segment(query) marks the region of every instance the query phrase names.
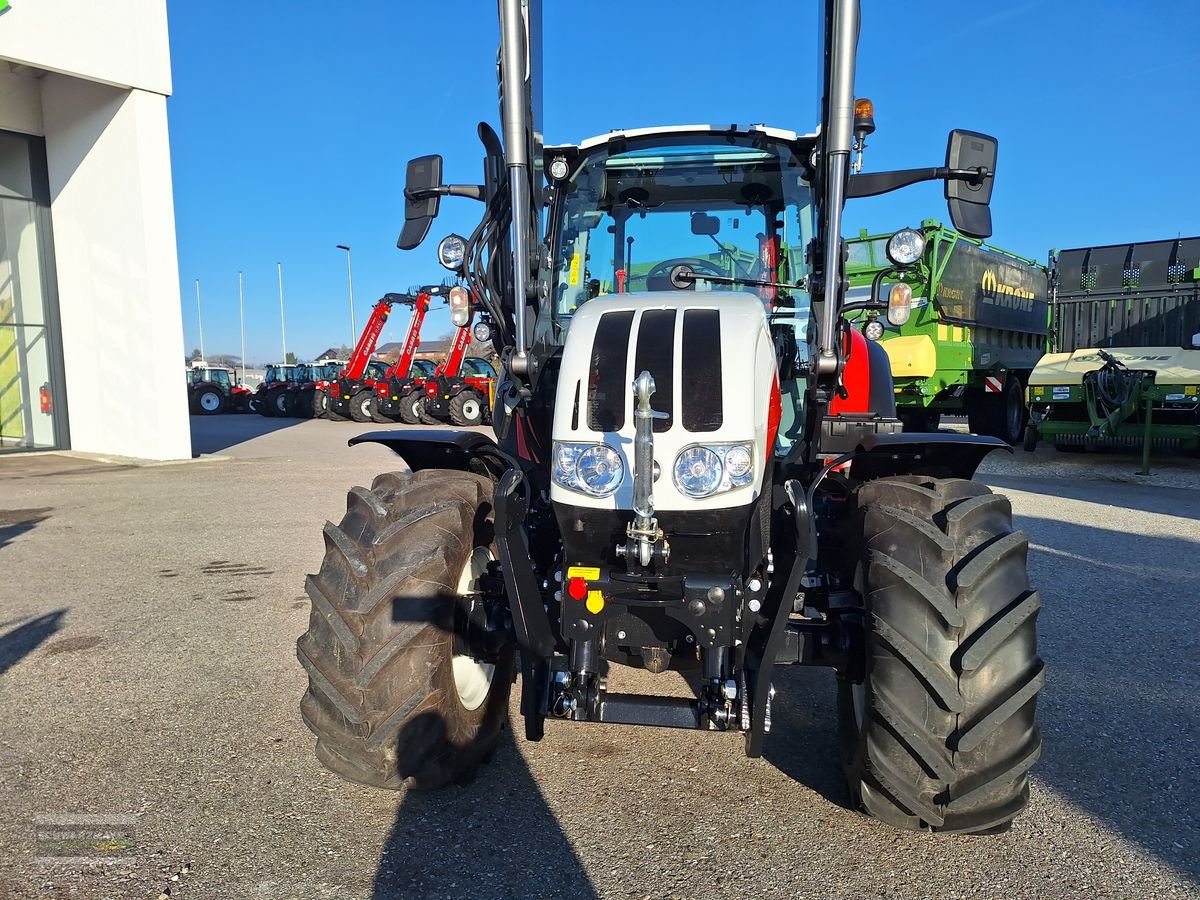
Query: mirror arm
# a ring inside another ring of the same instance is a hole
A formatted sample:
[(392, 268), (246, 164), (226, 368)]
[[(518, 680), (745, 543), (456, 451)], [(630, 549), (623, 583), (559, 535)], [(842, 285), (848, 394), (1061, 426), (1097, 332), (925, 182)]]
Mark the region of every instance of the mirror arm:
[(940, 180), (965, 180), (977, 185), (993, 174), (983, 167), (967, 169), (951, 169), (944, 166), (918, 169), (898, 170), (850, 176), (847, 197), (856, 198), (875, 196), (925, 181)]
[(404, 192), (406, 199), (413, 201), (423, 200), (435, 196), (457, 196), (482, 201), (484, 200), (485, 189), (483, 185), (443, 185), (438, 187), (415, 191), (411, 191), (406, 188)]

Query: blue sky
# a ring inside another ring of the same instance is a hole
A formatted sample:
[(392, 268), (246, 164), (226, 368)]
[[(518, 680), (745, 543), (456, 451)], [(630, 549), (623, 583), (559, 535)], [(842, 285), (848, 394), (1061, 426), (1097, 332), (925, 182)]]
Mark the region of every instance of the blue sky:
[[(189, 350), (197, 345), (194, 279), (201, 279), (207, 353), (239, 351), (237, 271), (245, 272), (247, 358), (257, 362), (281, 355), (276, 261), (283, 262), (289, 348), (302, 358), (351, 339), (345, 261), (336, 244), (352, 245), (357, 327), (380, 294), (443, 277), (434, 255), (437, 237), (452, 230), (469, 234), (482, 208), (468, 200), (447, 200), (427, 244), (407, 254), (394, 248), (402, 221), (404, 164), (411, 156), (442, 152), (449, 181), (479, 181), (481, 152), (474, 128), (482, 118), (497, 124), (494, 59), (497, 37), (494, 0), (422, 2), (275, 0), (239, 4), (168, 0), (175, 90), (169, 108), (185, 338)], [(1152, 3), (1019, 1), (1006, 6), (910, 4), (865, 0), (857, 93), (874, 99), (878, 129), (869, 142), (868, 170), (941, 164), (948, 129), (959, 127), (995, 134), (1000, 145), (993, 211), (995, 244), (1043, 260), (1047, 249), (1200, 234), (1200, 106), (1200, 0), (1156, 0)], [(815, 15), (807, 2), (741, 5), (700, 0), (547, 0), (544, 96), (547, 140), (566, 143), (609, 130), (659, 124), (763, 122), (807, 133), (815, 126), (817, 90)], [(846, 231), (885, 230), (946, 214), (940, 186), (926, 185), (849, 204)], [(450, 329), (445, 312), (431, 314), (425, 334), (435, 338)], [(399, 311), (382, 340), (400, 340), (407, 313)]]

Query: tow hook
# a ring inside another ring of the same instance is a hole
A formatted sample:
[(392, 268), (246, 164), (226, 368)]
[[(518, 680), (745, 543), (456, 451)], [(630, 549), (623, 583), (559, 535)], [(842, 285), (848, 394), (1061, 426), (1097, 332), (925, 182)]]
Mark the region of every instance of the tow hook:
[(667, 414), (652, 410), (650, 399), (656, 389), (653, 378), (648, 371), (642, 371), (633, 382), (635, 431), (634, 444), (634, 519), (627, 527), (627, 542), (616, 546), (617, 555), (646, 568), (654, 560), (661, 560), (664, 564), (669, 560), (670, 546), (656, 520), (653, 495), (654, 465), (653, 420), (667, 418)]

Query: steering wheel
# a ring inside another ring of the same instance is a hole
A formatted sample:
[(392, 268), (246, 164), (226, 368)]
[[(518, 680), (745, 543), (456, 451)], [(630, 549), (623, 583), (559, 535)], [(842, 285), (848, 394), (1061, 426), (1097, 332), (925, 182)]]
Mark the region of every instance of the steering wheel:
[[(708, 274), (720, 277), (725, 277), (726, 273), (712, 262), (698, 258), (678, 258), (663, 261), (653, 266), (646, 276), (648, 290), (660, 290), (670, 288), (681, 290), (695, 290), (695, 282), (689, 281), (683, 287), (676, 283), (672, 277), (673, 270), (681, 266), (686, 266), (699, 275)], [(666, 286), (656, 288), (651, 286), (656, 280), (665, 282)]]

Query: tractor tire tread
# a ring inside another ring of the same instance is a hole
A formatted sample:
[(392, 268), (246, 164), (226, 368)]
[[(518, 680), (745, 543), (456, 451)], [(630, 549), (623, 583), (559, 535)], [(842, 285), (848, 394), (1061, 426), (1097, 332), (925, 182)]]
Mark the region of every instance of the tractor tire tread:
[(1044, 665), (1037, 654), (1035, 626), (1041, 598), (1028, 584), (1026, 535), (1012, 528), (1010, 503), (975, 481), (908, 476), (878, 479), (860, 486), (856, 493), (861, 589), (868, 603), (867, 683), (857, 701), (850, 682), (841, 681), (839, 702), (844, 766), (854, 803), (865, 812), (900, 829), (986, 834), (1005, 831), (1029, 801), (1028, 771), (1040, 755), (1041, 741), (1035, 719), (1036, 699), (1045, 682)]
[(297, 642), (297, 656), (308, 675), (309, 687), (301, 702), (302, 719), (317, 737), (316, 754), (323, 764), (348, 780), (386, 789), (433, 788), (469, 777), (485, 754), (493, 749), (505, 717), (513, 666), (512, 653), (501, 656), (487, 700), (477, 710), (466, 710), (458, 699), (450, 664), (453, 648), (457, 579), (474, 546), (491, 545), (491, 482), (466, 472), (424, 472), (378, 476), (371, 488), (351, 488), (342, 522), (325, 526), (326, 553), (319, 571), (305, 580), (312, 606), (308, 629)]

